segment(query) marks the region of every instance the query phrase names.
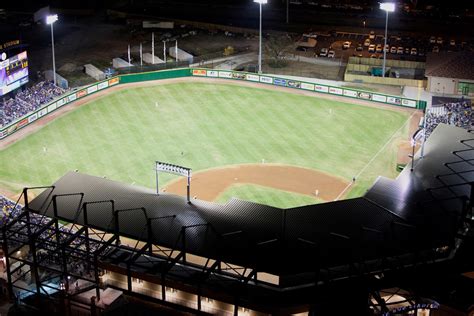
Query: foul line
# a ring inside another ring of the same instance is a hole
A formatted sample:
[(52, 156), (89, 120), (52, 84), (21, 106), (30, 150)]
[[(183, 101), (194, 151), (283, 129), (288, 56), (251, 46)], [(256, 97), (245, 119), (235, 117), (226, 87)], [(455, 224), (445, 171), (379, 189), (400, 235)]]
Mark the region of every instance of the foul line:
[[(359, 177), (369, 166), (385, 148), (390, 144), (397, 133), (409, 123), (416, 112), (414, 111), (412, 114), (402, 126), (394, 132), (388, 140), (381, 148), (371, 159), (359, 172), (354, 178), (357, 180)], [(352, 186), (353, 186), (354, 182), (350, 182), (343, 190), (334, 200), (335, 201), (339, 200), (340, 197)]]

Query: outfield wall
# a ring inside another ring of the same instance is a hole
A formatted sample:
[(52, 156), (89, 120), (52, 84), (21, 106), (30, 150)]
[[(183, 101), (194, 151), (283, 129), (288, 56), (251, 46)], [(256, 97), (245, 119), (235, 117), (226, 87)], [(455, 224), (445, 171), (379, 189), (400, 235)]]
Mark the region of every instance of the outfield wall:
[(55, 100), (7, 125), (0, 130), (0, 139), (3, 139), (34, 122), (42, 117), (46, 116), (64, 106), (69, 105), (80, 99), (119, 84), (123, 84), (148, 81), (187, 77), (215, 78), (232, 80), (245, 81), (308, 91), (325, 94), (338, 96), (391, 105), (412, 108), (423, 109), (427, 106), (425, 101), (412, 99), (355, 89), (338, 87), (282, 78), (276, 76), (260, 75), (253, 73), (249, 73), (233, 71), (213, 70), (198, 68), (183, 68), (179, 69), (146, 72), (142, 73), (121, 75), (110, 79), (98, 82), (75, 91), (67, 93)]

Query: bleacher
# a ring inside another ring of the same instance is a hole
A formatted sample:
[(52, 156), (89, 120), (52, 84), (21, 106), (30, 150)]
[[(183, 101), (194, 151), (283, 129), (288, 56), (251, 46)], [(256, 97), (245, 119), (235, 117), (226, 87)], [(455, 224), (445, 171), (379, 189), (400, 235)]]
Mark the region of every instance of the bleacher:
[(33, 86), (18, 92), (14, 98), (10, 98), (0, 102), (0, 126), (5, 126), (29, 113), (38, 109), (45, 104), (66, 92), (67, 91), (55, 85), (51, 82), (47, 81), (42, 81)]
[(428, 137), (438, 125), (438, 124), (443, 123), (460, 127), (466, 129), (472, 129), (474, 125), (474, 115), (470, 101), (460, 101), (462, 102), (450, 103), (446, 103), (436, 107), (432, 107), (428, 109), (425, 115), (426, 125), (426, 137)]

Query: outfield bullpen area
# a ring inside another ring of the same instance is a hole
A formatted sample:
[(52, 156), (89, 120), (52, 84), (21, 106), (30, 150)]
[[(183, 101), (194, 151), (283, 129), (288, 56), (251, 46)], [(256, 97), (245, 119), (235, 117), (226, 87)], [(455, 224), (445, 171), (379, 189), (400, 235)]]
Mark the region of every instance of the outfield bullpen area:
[[(2, 149), (0, 156), (0, 186), (3, 192), (17, 193), (25, 186), (49, 185), (68, 171), (77, 169), (84, 173), (147, 187), (155, 187), (153, 161), (160, 160), (193, 168), (191, 195), (201, 199), (224, 203), (232, 197), (284, 208), (361, 195), (371, 186), (377, 176), (396, 177), (397, 148), (408, 140), (410, 130), (419, 119), (414, 110), (397, 107), (357, 104), (334, 97), (325, 98), (308, 92), (247, 82), (233, 82), (217, 79), (182, 78), (163, 81), (152, 81), (122, 85), (94, 94), (85, 102), (81, 101), (45, 124), (45, 118), (36, 122), (35, 131)], [(164, 175), (160, 178), (161, 188), (184, 195), (185, 186), (174, 176)]]

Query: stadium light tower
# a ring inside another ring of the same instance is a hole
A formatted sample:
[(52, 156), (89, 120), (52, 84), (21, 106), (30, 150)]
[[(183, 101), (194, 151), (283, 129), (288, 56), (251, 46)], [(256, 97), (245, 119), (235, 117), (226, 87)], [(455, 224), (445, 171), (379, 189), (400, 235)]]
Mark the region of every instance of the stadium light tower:
[(260, 21), (259, 26), (259, 47), (258, 66), (258, 72), (259, 74), (263, 71), (261, 71), (262, 55), (262, 4), (266, 4), (267, 2), (267, 0), (254, 0), (255, 3), (259, 3), (260, 18), (259, 21)]
[(56, 14), (54, 15), (48, 15), (46, 18), (46, 23), (50, 25), (51, 27), (51, 32), (52, 50), (53, 70), (53, 80), (55, 86), (56, 84), (56, 77), (55, 60), (54, 41), (53, 25), (58, 19), (58, 15)]
[(395, 4), (390, 2), (383, 2), (385, 3), (380, 3), (380, 9), (385, 11), (386, 13), (385, 33), (384, 43), (383, 52), (384, 52), (383, 57), (383, 63), (382, 76), (385, 77), (386, 59), (386, 52), (387, 38), (388, 18), (388, 13), (390, 12), (394, 12), (395, 10)]

